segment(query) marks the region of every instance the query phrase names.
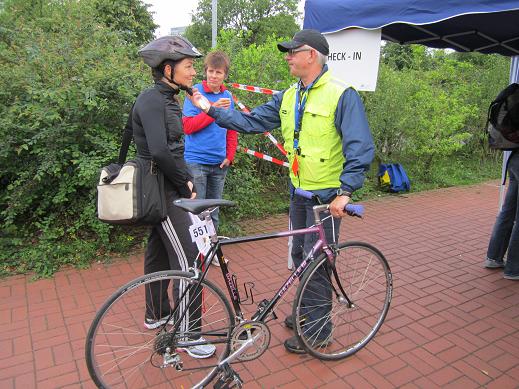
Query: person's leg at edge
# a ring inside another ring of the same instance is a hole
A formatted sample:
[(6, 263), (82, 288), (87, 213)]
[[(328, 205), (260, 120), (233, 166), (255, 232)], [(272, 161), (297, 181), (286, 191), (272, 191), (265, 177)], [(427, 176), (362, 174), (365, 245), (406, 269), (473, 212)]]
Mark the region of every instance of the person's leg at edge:
[(516, 216), (517, 202), (517, 182), (515, 178), (512, 178), (512, 174), (510, 174), (509, 185), (502, 208), (497, 217), (492, 232), (488, 247), (486, 260), (484, 266), (488, 268), (502, 268), (504, 265), (503, 259), (508, 247), (512, 230)]
[[(145, 292), (146, 307), (144, 325), (147, 329), (153, 329), (163, 324), (162, 319), (168, 316), (171, 312), (171, 308), (168, 297), (168, 289), (169, 281), (163, 281), (150, 283)], [(148, 274), (159, 271), (170, 270), (168, 255), (157, 227), (153, 226), (149, 236), (144, 259), (144, 274)]]
[(504, 277), (508, 279), (519, 280), (519, 228), (518, 224), (519, 220), (519, 184), (518, 186), (519, 178), (519, 153), (513, 154), (509, 163), (509, 174), (510, 176), (509, 191), (513, 190), (515, 195), (514, 203), (515, 207), (514, 223), (509, 240), (507, 259), (504, 269)]

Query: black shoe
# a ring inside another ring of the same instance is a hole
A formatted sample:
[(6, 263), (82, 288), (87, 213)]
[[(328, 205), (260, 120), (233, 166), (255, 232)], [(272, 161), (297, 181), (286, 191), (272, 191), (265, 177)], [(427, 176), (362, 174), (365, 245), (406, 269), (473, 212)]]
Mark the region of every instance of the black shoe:
[[(294, 336), (289, 338), (284, 341), (284, 345), (287, 351), (292, 353), (299, 354), (305, 354), (306, 350), (302, 347), (297, 336)], [(285, 323), (287, 323), (287, 320), (285, 320)], [(291, 318), (291, 316), (288, 317)]]
[[(285, 326), (289, 328), (290, 329), (294, 329), (294, 319), (293, 315), (290, 315), (286, 317), (284, 321)], [(301, 320), (301, 324), (303, 324), (305, 320), (305, 318), (303, 315), (300, 320)]]
[[(287, 351), (292, 353), (299, 354), (304, 354), (307, 352), (300, 343), (297, 335), (292, 337), (285, 340), (284, 345)], [(321, 348), (325, 348), (333, 342), (330, 336), (329, 338), (322, 340), (317, 339), (311, 342), (312, 344), (312, 348), (320, 347)]]

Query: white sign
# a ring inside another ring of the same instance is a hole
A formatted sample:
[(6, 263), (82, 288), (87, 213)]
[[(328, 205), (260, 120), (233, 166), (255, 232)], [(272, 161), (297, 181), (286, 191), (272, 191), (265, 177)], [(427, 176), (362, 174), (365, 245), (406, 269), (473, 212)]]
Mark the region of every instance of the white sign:
[(359, 90), (366, 91), (375, 91), (377, 80), (380, 54), (381, 36), (381, 30), (366, 30), (354, 28), (332, 33), (328, 33), (324, 34), (329, 44), (330, 50), (327, 63), (333, 75), (348, 84)]

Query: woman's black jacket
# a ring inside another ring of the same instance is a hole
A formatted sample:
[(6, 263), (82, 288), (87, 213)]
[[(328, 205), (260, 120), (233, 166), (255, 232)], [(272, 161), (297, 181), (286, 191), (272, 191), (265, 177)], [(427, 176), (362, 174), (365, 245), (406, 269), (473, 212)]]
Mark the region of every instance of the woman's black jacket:
[(137, 156), (146, 159), (153, 159), (166, 178), (182, 197), (190, 198), (191, 192), (186, 183), (193, 180), (184, 160), (184, 151), (182, 117), (181, 109), (175, 96), (179, 92), (162, 81), (156, 81), (154, 86), (141, 92), (134, 105), (132, 117), (133, 135), (137, 150)]

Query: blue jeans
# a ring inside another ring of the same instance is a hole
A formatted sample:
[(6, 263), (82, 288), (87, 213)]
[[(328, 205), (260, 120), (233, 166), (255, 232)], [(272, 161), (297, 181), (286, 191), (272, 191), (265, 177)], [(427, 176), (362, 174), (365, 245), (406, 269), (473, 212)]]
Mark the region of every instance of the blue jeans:
[[(228, 167), (220, 168), (220, 164), (206, 165), (208, 164), (186, 163), (189, 169), (194, 178), (194, 182), (196, 189), (197, 199), (221, 199), (222, 197), (225, 181), (228, 169)], [(216, 229), (218, 228), (219, 220), (219, 209), (216, 209), (212, 214), (213, 223)]]
[[(309, 283), (302, 300), (303, 310), (307, 323), (311, 323), (304, 330), (306, 336), (315, 340), (314, 336), (319, 339), (325, 339), (330, 335), (332, 328), (332, 324), (328, 317), (331, 308), (332, 290), (328, 282), (321, 282), (328, 278), (322, 266), (318, 273), (313, 276)], [(291, 200), (290, 205), (290, 220), (292, 225), (292, 229), (299, 229), (311, 226), (315, 223), (312, 207), (317, 204), (313, 201), (294, 195)], [(297, 268), (301, 264), (305, 256), (316, 242), (318, 238), (318, 234), (307, 234), (303, 235), (297, 235), (293, 237), (292, 249), (291, 253), (294, 264)], [(340, 223), (341, 219), (329, 218), (324, 223), (326, 239), (330, 242), (335, 242), (338, 238)], [(330, 305), (323, 305), (323, 300), (329, 300)], [(324, 203), (332, 199), (322, 199)], [(320, 252), (315, 254), (316, 258)], [(334, 226), (332, 228), (332, 219)]]
[(511, 156), (508, 164), (509, 184), (502, 210), (498, 215), (492, 233), (487, 253), (487, 258), (498, 261), (502, 261), (507, 250), (508, 250), (507, 259), (504, 270), (504, 274), (512, 276), (519, 276), (519, 227), (517, 222), (519, 219), (519, 199), (518, 192), (519, 188), (518, 184), (519, 180), (519, 152), (514, 152)]

